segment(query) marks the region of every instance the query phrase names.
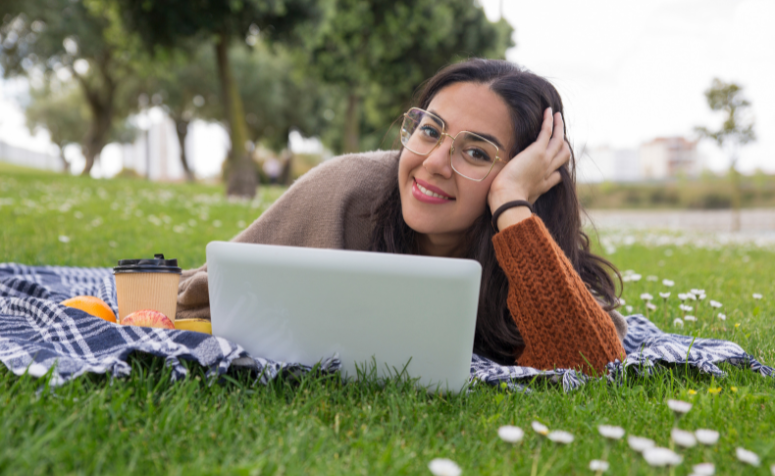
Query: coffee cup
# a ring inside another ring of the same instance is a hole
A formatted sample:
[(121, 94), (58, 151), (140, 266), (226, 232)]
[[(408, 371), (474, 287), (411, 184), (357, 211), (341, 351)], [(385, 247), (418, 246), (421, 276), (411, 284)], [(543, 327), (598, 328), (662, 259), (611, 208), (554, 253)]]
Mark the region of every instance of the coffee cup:
[(180, 279), (181, 269), (178, 265), (177, 259), (164, 259), (164, 254), (156, 254), (153, 259), (130, 259), (118, 261), (118, 266), (113, 268), (116, 285), (119, 316), (119, 323), (127, 316), (138, 310), (150, 309), (160, 312), (166, 316), (174, 323), (176, 311), (178, 287)]

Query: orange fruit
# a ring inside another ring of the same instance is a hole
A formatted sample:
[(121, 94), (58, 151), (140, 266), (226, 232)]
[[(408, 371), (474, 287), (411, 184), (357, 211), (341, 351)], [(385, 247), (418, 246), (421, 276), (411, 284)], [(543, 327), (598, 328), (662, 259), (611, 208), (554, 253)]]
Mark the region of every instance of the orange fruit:
[(102, 300), (93, 296), (77, 296), (61, 302), (60, 304), (73, 308), (79, 309), (89, 314), (103, 319), (109, 322), (115, 323), (117, 322), (116, 317), (110, 307)]

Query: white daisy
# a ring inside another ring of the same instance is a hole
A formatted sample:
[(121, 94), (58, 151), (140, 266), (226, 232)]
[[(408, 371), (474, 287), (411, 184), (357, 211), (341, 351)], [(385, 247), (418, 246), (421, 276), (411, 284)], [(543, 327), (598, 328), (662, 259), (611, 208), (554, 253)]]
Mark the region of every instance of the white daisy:
[(593, 471), (604, 472), (606, 472), (609, 468), (609, 464), (607, 461), (597, 460), (592, 460), (589, 465), (589, 469)]
[(64, 235), (60, 235), (58, 238), (58, 240), (62, 243), (68, 243), (70, 242), (70, 238), (69, 237)]
[(694, 433), (676, 428), (671, 429), (671, 438), (677, 445), (688, 448), (694, 447), (697, 443)]
[(717, 431), (706, 429), (699, 429), (695, 431), (695, 435), (698, 441), (703, 444), (708, 445), (712, 445), (716, 444), (719, 438), (719, 434)]
[(717, 317), (718, 317), (718, 319), (722, 320), (726, 320), (726, 315), (722, 313), (719, 313)]
[(666, 279), (665, 278), (662, 282), (664, 286), (671, 287), (675, 285), (674, 281)]
[(644, 293), (640, 295), (640, 297), (642, 300), (651, 301), (653, 298), (654, 297), (650, 294), (648, 293)]
[(548, 427), (534, 420), (531, 424), (532, 428), (538, 433), (544, 436), (548, 435), (549, 431)]
[(736, 455), (738, 459), (742, 462), (749, 464), (753, 466), (760, 466), (760, 460), (759, 456), (755, 453), (739, 447), (736, 450)]
[(675, 318), (673, 322), (673, 326), (683, 328), (684, 326), (684, 321), (680, 318)]
[(709, 303), (711, 307), (716, 308), (721, 308), (722, 306), (723, 305), (719, 302), (714, 300), (710, 300)]
[(658, 281), (658, 277), (653, 275), (650, 275), (646, 277), (647, 281), (654, 282)]
[(642, 452), (646, 450), (655, 446), (655, 442), (653, 440), (643, 437), (633, 436), (629, 436), (627, 440), (629, 445), (631, 449), (638, 452)]
[(697, 319), (695, 316), (691, 315), (686, 315), (685, 317), (684, 315), (684, 320), (687, 321), (695, 322)]
[(524, 436), (524, 432), (521, 428), (514, 426), (506, 425), (508, 426), (501, 426), (498, 430), (498, 436), (504, 441), (510, 443), (516, 443), (522, 440)]
[(431, 472), (434, 476), (459, 476), (462, 472), (461, 468), (457, 464), (451, 460), (444, 458), (436, 458), (429, 463), (428, 467)]
[(671, 293), (669, 292), (660, 292), (659, 295), (661, 298), (666, 299), (670, 297)]
[(555, 430), (546, 435), (547, 439), (548, 439), (556, 443), (567, 444), (571, 443), (574, 439), (573, 435), (568, 432), (559, 430)]
[(753, 299), (755, 299), (759, 300), (763, 298), (763, 295), (758, 293), (753, 293)]
[(668, 407), (676, 413), (680, 414), (684, 414), (689, 412), (692, 408), (692, 404), (688, 402), (678, 400), (669, 399), (667, 402)]
[(624, 435), (625, 431), (622, 427), (607, 425), (599, 425), (598, 430), (601, 435), (606, 438), (617, 440), (621, 439)]
[(646, 305), (646, 306), (648, 309), (653, 311), (657, 309), (657, 306), (650, 302), (649, 301)]
[(679, 464), (683, 461), (683, 458), (670, 449), (658, 447), (655, 447), (644, 450), (643, 456), (649, 465), (658, 467), (669, 466), (675, 466)]
[(694, 474), (701, 476), (713, 476), (715, 473), (715, 467), (713, 463), (701, 463), (693, 466), (693, 470)]

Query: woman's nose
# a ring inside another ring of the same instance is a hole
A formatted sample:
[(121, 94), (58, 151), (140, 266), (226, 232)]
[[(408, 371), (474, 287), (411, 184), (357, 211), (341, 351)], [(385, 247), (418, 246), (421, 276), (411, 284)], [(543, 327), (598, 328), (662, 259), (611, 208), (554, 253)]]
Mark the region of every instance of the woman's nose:
[(450, 178), (453, 172), (450, 159), (450, 150), (453, 141), (452, 138), (445, 136), (441, 142), (426, 158), (423, 162), (423, 166), (430, 174), (438, 174), (445, 178)]

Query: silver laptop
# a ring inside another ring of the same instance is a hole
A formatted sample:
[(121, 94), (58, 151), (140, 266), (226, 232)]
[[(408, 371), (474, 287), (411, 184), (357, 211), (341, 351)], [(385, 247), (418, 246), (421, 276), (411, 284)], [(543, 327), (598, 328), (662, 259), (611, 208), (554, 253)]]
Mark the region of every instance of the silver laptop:
[(295, 362), (311, 365), (338, 354), (345, 378), (358, 378), (359, 372), (376, 371), (381, 378), (403, 373), (431, 391), (459, 392), (469, 379), (482, 266), (477, 261), (379, 253), (223, 242), (210, 242), (206, 249), (213, 334), (240, 344), (252, 355), (283, 362)]

